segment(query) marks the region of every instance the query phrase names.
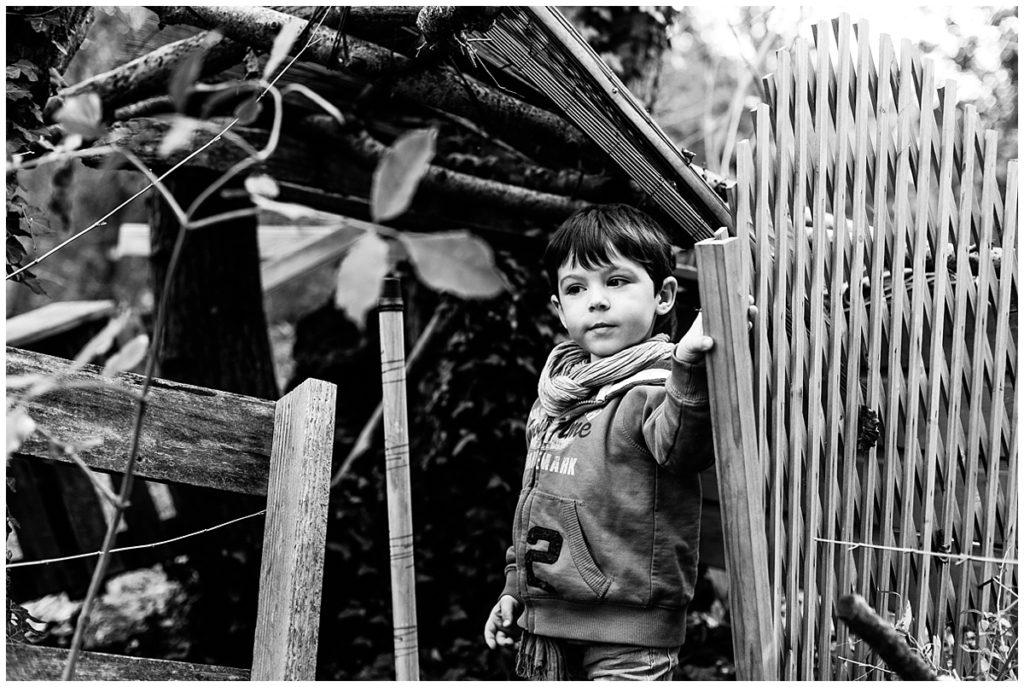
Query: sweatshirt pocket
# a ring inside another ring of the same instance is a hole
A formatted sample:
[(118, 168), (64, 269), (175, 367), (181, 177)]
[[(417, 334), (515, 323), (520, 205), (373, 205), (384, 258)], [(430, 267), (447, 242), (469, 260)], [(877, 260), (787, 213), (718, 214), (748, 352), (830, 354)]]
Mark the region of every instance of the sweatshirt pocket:
[[(530, 513), (523, 558), (529, 592), (533, 595), (544, 595), (543, 592), (565, 600), (589, 602), (604, 598), (612, 582), (597, 565), (588, 547), (580, 522), (575, 501), (542, 493), (536, 492)], [(542, 542), (546, 542), (546, 548), (541, 548)]]

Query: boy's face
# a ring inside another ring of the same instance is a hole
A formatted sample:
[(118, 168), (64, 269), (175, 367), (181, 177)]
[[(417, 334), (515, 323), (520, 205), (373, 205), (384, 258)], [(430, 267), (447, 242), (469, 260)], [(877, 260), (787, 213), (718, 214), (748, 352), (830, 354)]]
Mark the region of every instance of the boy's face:
[(649, 338), (653, 331), (656, 316), (667, 314), (673, 307), (677, 285), (675, 277), (668, 277), (656, 292), (651, 278), (642, 265), (626, 258), (613, 249), (609, 249), (610, 264), (593, 269), (585, 269), (575, 261), (563, 263), (557, 271), (557, 295), (551, 297), (551, 301), (571, 339), (589, 353), (592, 361), (610, 356)]

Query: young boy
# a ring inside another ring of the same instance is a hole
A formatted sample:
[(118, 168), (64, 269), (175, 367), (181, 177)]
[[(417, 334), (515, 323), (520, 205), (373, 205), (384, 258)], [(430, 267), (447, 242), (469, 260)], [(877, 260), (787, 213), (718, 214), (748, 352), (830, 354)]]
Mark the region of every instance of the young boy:
[(693, 592), (697, 569), (701, 493), (698, 473), (714, 461), (704, 355), (714, 343), (703, 333), (700, 316), (676, 346), (664, 332), (672, 314), (677, 289), (669, 240), (650, 217), (626, 205), (606, 205), (585, 209), (568, 218), (551, 238), (543, 260), (554, 295), (550, 299), (571, 340), (555, 345), (540, 376), (538, 395), (527, 424), (528, 455), (513, 527), (513, 545), (507, 550), (506, 585), (484, 628), (487, 646), (510, 646), (522, 630), (517, 673), (530, 679), (670, 679), (685, 632), (686, 609)]

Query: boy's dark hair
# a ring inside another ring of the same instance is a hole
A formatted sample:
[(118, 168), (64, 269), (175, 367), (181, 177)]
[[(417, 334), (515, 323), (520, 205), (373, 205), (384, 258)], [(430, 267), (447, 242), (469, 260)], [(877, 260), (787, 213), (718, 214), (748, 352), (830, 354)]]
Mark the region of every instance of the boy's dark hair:
[[(670, 239), (658, 224), (647, 214), (633, 207), (623, 204), (593, 205), (578, 211), (565, 220), (550, 238), (543, 257), (543, 264), (553, 294), (558, 295), (557, 276), (559, 267), (568, 262), (575, 262), (585, 269), (592, 269), (610, 264), (610, 249), (643, 266), (653, 282), (655, 294), (660, 290), (665, 278), (673, 274), (674, 260)], [(656, 320), (655, 331), (673, 334), (675, 320), (673, 312)]]

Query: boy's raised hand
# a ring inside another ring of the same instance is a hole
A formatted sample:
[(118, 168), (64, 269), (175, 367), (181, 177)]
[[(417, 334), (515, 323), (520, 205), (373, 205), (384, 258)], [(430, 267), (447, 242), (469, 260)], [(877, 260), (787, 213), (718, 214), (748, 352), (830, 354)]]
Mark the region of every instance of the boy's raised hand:
[[(676, 347), (674, 354), (675, 358), (683, 362), (693, 365), (701, 364), (705, 354), (713, 348), (714, 342), (712, 338), (704, 333), (702, 313), (699, 313)], [(750, 304), (748, 308), (748, 327), (752, 327), (758, 312), (753, 296), (750, 296)]]
[(485, 642), (490, 649), (494, 649), (499, 646), (509, 646), (513, 645), (520, 632), (516, 622), (522, 610), (521, 604), (514, 597), (504, 594), (493, 608), (485, 624), (484, 635)]

